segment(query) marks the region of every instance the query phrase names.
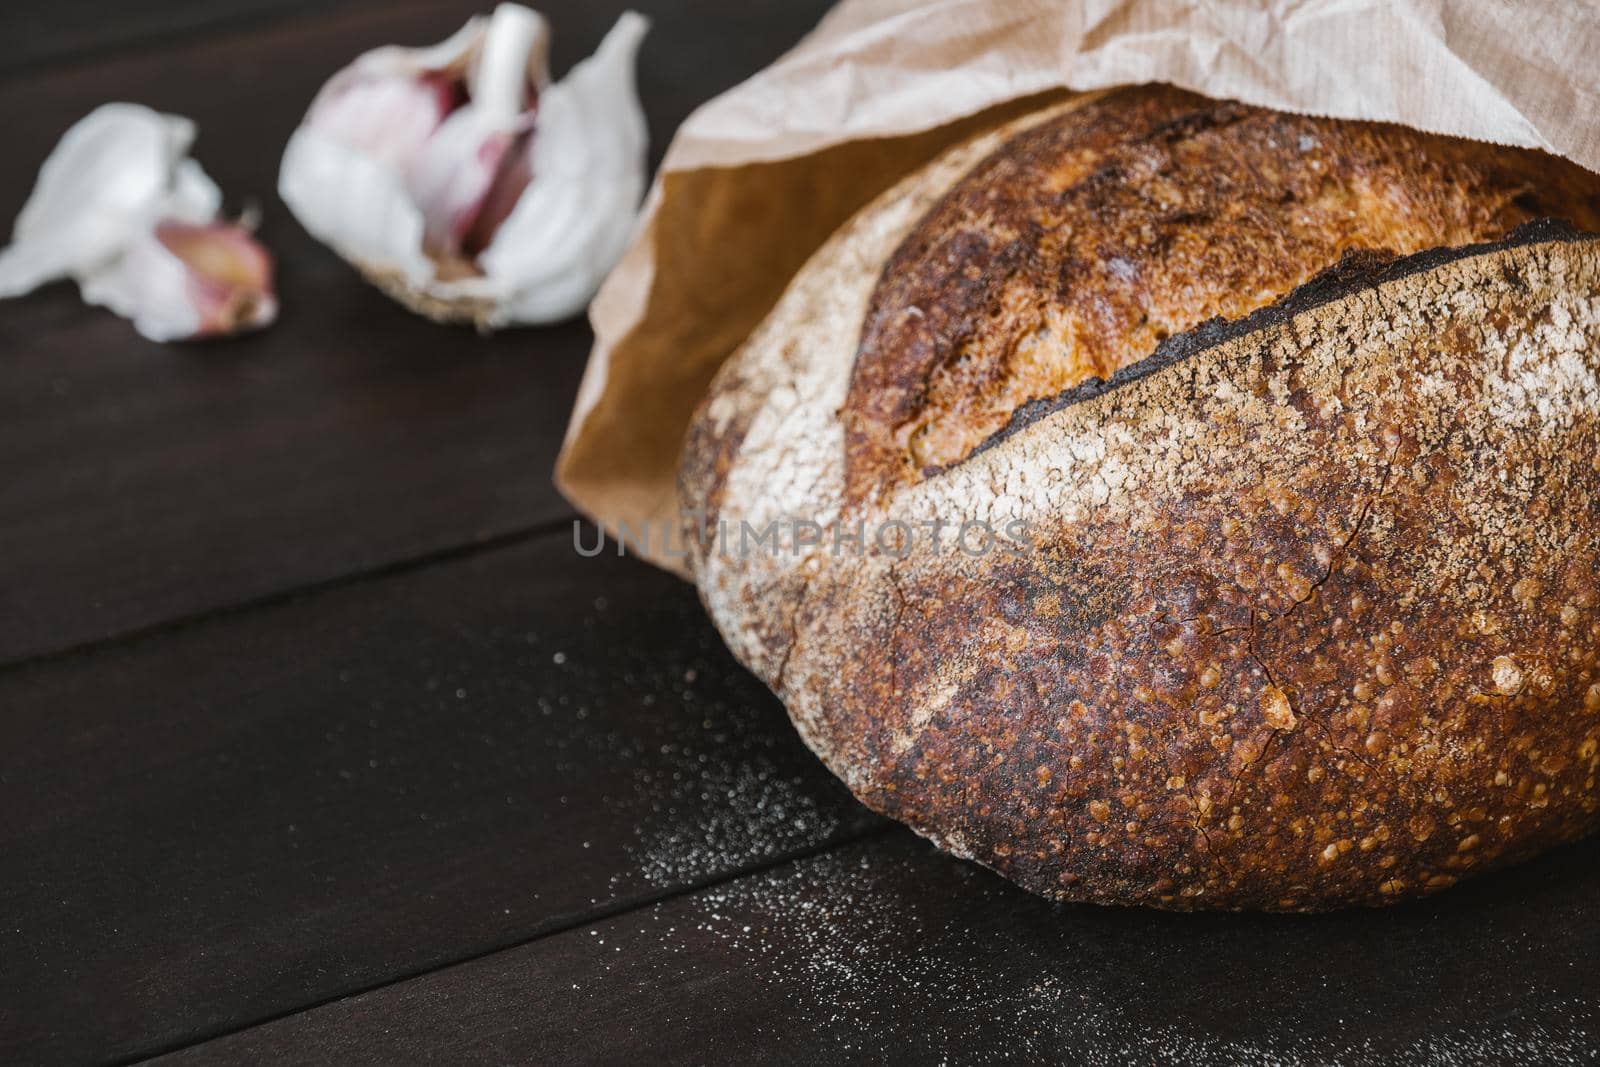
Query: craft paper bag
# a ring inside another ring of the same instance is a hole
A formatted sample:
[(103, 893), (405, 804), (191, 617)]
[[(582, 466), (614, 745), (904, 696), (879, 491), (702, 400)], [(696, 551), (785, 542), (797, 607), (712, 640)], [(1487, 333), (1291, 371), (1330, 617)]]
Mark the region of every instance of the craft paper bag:
[(1040, 95), (1154, 81), (1275, 109), (1342, 118), (1399, 122), (1422, 130), (1550, 151), (1600, 172), (1600, 7), (1550, 0), (1515, 4), (1490, 0), (1322, 0), (1198, 3), (1175, 0), (843, 0), (810, 35), (769, 68), (700, 108), (681, 127), (665, 155), (631, 246), (589, 309), (596, 340), (557, 465), (557, 483), (573, 504), (608, 529), (652, 530), (639, 555), (683, 573), (659, 532), (678, 527), (675, 475), (684, 429), (714, 373), (766, 314), (805, 259), (853, 212), (946, 146), (1039, 103)]

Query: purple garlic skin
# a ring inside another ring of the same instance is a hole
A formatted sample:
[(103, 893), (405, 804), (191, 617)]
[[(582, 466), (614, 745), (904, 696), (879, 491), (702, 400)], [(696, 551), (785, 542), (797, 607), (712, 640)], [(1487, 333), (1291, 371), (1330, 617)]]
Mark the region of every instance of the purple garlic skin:
[(275, 320), (277, 305), (273, 284), (274, 258), (244, 227), (236, 223), (219, 222), (201, 225), (165, 220), (154, 229), (155, 239), (185, 267), (185, 295), (199, 318), (193, 337), (212, 337), (261, 328)]
[[(489, 123), (470, 109), (463, 109), (450, 116), (412, 161), (407, 173), (407, 187), (425, 219), (424, 250), (438, 260), (469, 257), (488, 243), (493, 234), (492, 214), (485, 215), (491, 195), (499, 188), (498, 201), (505, 206), (499, 220), (508, 215), (532, 174), (527, 155), (531, 142), (532, 111), (528, 112), (526, 124), (508, 129)], [(468, 249), (468, 235), (475, 232), (484, 235), (476, 249)], [(518, 185), (515, 174), (523, 175)]]

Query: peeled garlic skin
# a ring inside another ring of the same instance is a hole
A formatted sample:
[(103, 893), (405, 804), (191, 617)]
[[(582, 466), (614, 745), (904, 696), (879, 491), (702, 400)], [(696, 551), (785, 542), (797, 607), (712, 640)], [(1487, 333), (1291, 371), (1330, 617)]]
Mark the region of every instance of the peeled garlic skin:
[(271, 255), (240, 225), (223, 222), (197, 224), (168, 220), (141, 234), (112, 265), (81, 280), (84, 300), (107, 307), (132, 321), (141, 336), (160, 342), (216, 337), (262, 328), (274, 321), (277, 311)]

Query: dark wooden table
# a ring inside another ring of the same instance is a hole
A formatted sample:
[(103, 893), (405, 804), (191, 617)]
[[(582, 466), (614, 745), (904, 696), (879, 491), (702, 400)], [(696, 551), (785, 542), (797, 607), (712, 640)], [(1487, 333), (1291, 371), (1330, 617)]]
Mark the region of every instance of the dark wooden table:
[[(456, 26), (482, 0), (139, 0), (13, 0), (0, 15), (0, 109), (9, 146), (0, 170), (0, 216), (20, 207), (38, 163), (67, 124), (106, 99), (132, 99), (199, 120), (198, 156), (232, 198), (264, 204), (264, 238), (280, 256), (283, 318), (271, 332), (225, 345), (155, 347), (63, 285), (0, 306), (0, 1063), (109, 1063), (167, 1055), (186, 1062), (932, 1061), (1480, 1063), (1593, 1061), (1600, 1030), (1600, 847), (1589, 843), (1409, 908), (1308, 918), (1185, 916), (1047, 905), (865, 813), (801, 746), (776, 703), (724, 650), (687, 586), (631, 560), (575, 556), (571, 513), (548, 479), (591, 337), (581, 323), (483, 338), (407, 316), (302, 232), (272, 194), (280, 149), (318, 83), (357, 51), (384, 41), (428, 42)], [(822, 0), (640, 2), (656, 18), (639, 73), (657, 155), (692, 107), (772, 60), (817, 20)], [(551, 1), (558, 70), (593, 47), (621, 5)]]

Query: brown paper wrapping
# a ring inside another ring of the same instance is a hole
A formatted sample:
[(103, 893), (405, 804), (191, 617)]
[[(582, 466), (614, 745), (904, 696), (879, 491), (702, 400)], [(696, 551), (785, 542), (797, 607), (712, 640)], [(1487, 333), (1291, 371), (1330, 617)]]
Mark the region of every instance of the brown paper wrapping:
[(663, 553), (661, 532), (677, 526), (675, 471), (686, 424), (715, 371), (757, 325), (803, 262), (854, 211), (950, 143), (1036, 104), (1038, 94), (1161, 81), (1216, 97), (1314, 115), (1398, 122), (1428, 131), (1551, 151), (1600, 172), (1600, 8), (1565, 0), (1286, 0), (1205, 4), (1175, 0), (843, 0), (812, 33), (771, 67), (700, 108), (681, 127), (665, 155), (632, 245), (590, 308), (596, 340), (557, 465), (556, 483), (576, 506), (614, 533), (620, 523), (652, 533), (640, 555), (681, 573), (681, 561)]

